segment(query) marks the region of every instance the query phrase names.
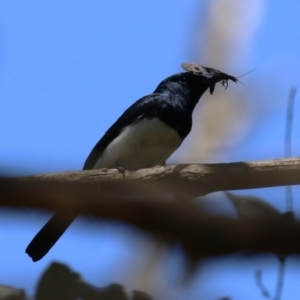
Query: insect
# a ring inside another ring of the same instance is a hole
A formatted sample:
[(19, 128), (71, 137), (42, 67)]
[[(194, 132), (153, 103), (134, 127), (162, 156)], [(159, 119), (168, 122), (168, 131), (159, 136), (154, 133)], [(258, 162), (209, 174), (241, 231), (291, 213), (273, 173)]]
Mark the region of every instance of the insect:
[(248, 72), (237, 77), (232, 76), (215, 69), (203, 66), (199, 64), (195, 63), (182, 63), (181, 66), (185, 71), (191, 73), (195, 75), (203, 76), (209, 78), (211, 78), (210, 93), (212, 94), (214, 90), (215, 86), (216, 83), (220, 81), (222, 85), (226, 90), (228, 86), (228, 80), (230, 80), (236, 83), (237, 82), (239, 82), (243, 83), (237, 78), (239, 78), (250, 73), (255, 70), (255, 68), (252, 70)]

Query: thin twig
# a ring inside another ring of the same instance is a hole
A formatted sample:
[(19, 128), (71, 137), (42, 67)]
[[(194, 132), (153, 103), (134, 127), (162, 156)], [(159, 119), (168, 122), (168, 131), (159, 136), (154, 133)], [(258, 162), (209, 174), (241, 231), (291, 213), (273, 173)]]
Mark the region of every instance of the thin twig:
[(286, 260), (286, 256), (281, 256), (283, 257), (279, 258), (279, 265), (278, 276), (277, 280), (276, 291), (275, 295), (274, 300), (280, 300), (281, 298), (283, 288), (284, 280), (285, 270)]
[[(296, 87), (292, 87), (289, 93), (287, 106), (286, 125), (285, 137), (284, 150), (285, 157), (288, 158), (291, 156), (292, 133), (293, 117), (294, 104), (296, 93)], [(280, 300), (283, 288), (283, 284), (285, 269), (286, 260), (286, 256), (278, 256), (279, 264), (278, 275), (275, 295), (274, 300)], [(286, 206), (287, 212), (293, 212), (293, 203), (292, 186), (285, 186), (286, 202)]]
[[(284, 152), (285, 152), (285, 157), (287, 158), (291, 157), (292, 153), (292, 137), (293, 115), (295, 98), (297, 89), (293, 86), (290, 90), (288, 98), (287, 109), (286, 124)], [(280, 300), (283, 288), (284, 276), (285, 274), (286, 256), (278, 256), (279, 263), (278, 276), (277, 280), (276, 291), (275, 295), (274, 300)], [(285, 186), (286, 202), (286, 206), (287, 212), (293, 212), (293, 205), (294, 199), (293, 201), (292, 186)]]
[(264, 286), (262, 278), (262, 270), (257, 270), (255, 273), (256, 284), (259, 289), (264, 297), (269, 299), (270, 298), (270, 294), (266, 287)]
[[(286, 128), (285, 135), (285, 157), (287, 158), (291, 157), (291, 143), (292, 135), (293, 115), (294, 105), (296, 93), (297, 89), (294, 87), (292, 87), (289, 93), (288, 101), (287, 106)], [(286, 207), (288, 212), (293, 210), (293, 200), (292, 189), (289, 185), (285, 187), (286, 197)]]

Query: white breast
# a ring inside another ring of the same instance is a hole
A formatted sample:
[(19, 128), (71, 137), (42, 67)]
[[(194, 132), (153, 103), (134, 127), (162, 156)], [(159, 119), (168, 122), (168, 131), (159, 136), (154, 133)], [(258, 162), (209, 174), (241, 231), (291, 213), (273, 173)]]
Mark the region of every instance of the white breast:
[(111, 168), (118, 166), (124, 167), (126, 169), (136, 169), (150, 167), (161, 164), (179, 147), (182, 141), (177, 132), (157, 119), (144, 119), (132, 125), (125, 128), (118, 137), (113, 140), (104, 151), (95, 165), (94, 169), (106, 167)]

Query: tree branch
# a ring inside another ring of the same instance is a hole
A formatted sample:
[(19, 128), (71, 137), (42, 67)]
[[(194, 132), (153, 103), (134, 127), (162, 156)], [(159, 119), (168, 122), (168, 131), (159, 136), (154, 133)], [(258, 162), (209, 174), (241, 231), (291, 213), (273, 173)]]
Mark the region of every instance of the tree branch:
[(121, 174), (115, 169), (105, 169), (73, 172), (55, 173), (36, 176), (23, 177), (22, 180), (43, 183), (41, 182), (80, 183), (86, 183), (100, 187), (104, 198), (123, 198), (127, 195), (132, 195), (133, 190), (135, 194), (142, 195), (146, 195), (152, 197), (160, 196), (164, 194), (174, 194), (180, 197), (189, 198), (199, 196), (218, 191), (247, 189), (269, 187), (292, 185), (300, 184), (300, 158), (288, 158), (286, 159), (281, 159), (261, 161), (209, 164), (171, 165), (162, 166), (134, 171), (126, 171), (126, 178), (124, 181)]
[[(126, 222), (145, 230), (157, 236), (161, 236), (170, 242), (179, 242), (186, 250), (190, 257), (197, 258), (244, 250), (261, 251), (272, 251), (278, 254), (300, 253), (300, 224), (296, 221), (284, 218), (276, 218), (269, 220), (262, 217), (237, 220), (218, 217), (208, 216), (194, 202), (182, 203), (192, 196), (196, 196), (210, 192), (222, 190), (242, 189), (296, 184), (300, 184), (300, 158), (241, 163), (194, 165), (171, 165), (135, 171), (128, 171), (125, 180), (117, 170), (109, 169), (62, 173), (14, 178), (0, 178), (0, 205), (14, 207), (28, 207), (52, 210), (63, 210), (67, 213), (76, 213)], [(175, 193), (176, 197), (172, 198)]]

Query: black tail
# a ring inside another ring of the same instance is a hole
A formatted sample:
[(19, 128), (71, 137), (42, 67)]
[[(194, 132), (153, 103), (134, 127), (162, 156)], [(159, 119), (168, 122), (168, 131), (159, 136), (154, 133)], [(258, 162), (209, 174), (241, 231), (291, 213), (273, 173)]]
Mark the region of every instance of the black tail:
[(59, 213), (55, 213), (55, 214), (44, 226), (37, 234), (33, 239), (28, 246), (25, 251), (32, 259), (35, 262), (39, 260), (44, 257), (74, 220), (76, 217), (76, 215), (71, 215)]

